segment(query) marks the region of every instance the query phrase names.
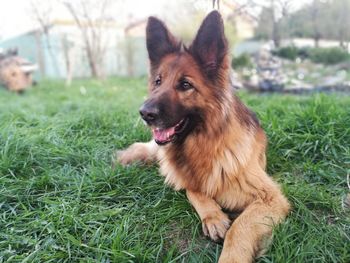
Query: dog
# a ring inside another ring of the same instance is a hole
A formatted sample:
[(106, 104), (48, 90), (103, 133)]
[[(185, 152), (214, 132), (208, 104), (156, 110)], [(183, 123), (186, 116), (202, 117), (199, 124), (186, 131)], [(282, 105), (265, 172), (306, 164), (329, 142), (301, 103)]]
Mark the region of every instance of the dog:
[[(203, 21), (191, 45), (187, 48), (173, 36), (162, 21), (154, 17), (148, 19), (146, 34), (147, 47), (150, 63), (149, 96), (140, 109), (140, 116), (152, 130), (153, 140), (146, 143), (135, 143), (125, 150), (117, 152), (117, 162), (125, 166), (137, 161), (146, 162), (158, 161), (161, 173), (165, 178), (165, 182), (177, 190), (184, 189), (189, 201), (197, 212), (201, 220), (204, 234), (215, 241), (224, 239), (223, 249), (219, 259), (219, 263), (242, 263), (251, 262), (264, 249), (265, 243), (271, 236), (272, 228), (286, 217), (290, 209), (289, 203), (282, 193), (279, 187), (266, 172), (266, 150), (267, 140), (264, 132), (255, 116), (235, 95), (230, 84), (230, 69), (228, 45), (224, 32), (223, 20), (217, 11), (212, 11)], [(241, 214), (231, 223), (229, 216), (223, 211), (237, 211)]]

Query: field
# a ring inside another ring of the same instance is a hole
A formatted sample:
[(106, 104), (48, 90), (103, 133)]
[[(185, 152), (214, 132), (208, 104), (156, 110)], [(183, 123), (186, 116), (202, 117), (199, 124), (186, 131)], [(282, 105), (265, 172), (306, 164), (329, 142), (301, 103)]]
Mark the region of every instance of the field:
[[(186, 199), (184, 192), (176, 192), (164, 185), (156, 166), (135, 165), (125, 168), (111, 169), (111, 156), (116, 149), (123, 148), (135, 141), (147, 141), (151, 136), (138, 117), (138, 108), (146, 95), (146, 79), (136, 79), (111, 79), (101, 82), (90, 80), (75, 81), (71, 87), (66, 87), (60, 82), (43, 81), (40, 85), (20, 96), (0, 90), (0, 262), (215, 262), (220, 254), (222, 246), (204, 238), (198, 217)], [(265, 256), (257, 262), (295, 263), (316, 262), (350, 262), (350, 213), (342, 204), (342, 199), (349, 191), (345, 177), (350, 171), (350, 96), (317, 94), (309, 96), (271, 95), (255, 95), (242, 92), (240, 96), (258, 115), (269, 137), (268, 171), (282, 186), (294, 208), (286, 222), (275, 229), (273, 243)]]

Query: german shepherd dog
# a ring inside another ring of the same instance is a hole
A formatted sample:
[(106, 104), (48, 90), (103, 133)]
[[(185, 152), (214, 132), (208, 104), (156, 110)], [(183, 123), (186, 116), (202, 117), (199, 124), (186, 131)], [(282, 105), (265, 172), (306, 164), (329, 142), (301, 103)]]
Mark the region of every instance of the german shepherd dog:
[[(219, 263), (234, 262), (240, 263), (251, 262), (261, 252), (272, 231), (272, 227), (283, 220), (289, 212), (290, 206), (279, 187), (266, 173), (266, 148), (267, 140), (264, 132), (255, 116), (232, 92), (229, 75), (230, 69), (227, 41), (224, 34), (224, 24), (218, 11), (212, 11), (203, 21), (193, 42), (189, 47), (182, 45), (168, 30), (164, 23), (155, 17), (149, 17), (146, 31), (147, 37), (147, 46), (150, 62), (149, 96), (140, 109), (141, 118), (151, 127), (154, 141), (146, 143), (135, 143), (125, 150), (117, 152), (117, 161), (124, 166), (136, 161), (146, 162), (158, 160), (161, 174), (165, 177), (165, 182), (176, 190), (185, 189), (187, 197), (197, 212), (201, 220), (204, 234), (215, 241), (224, 239), (223, 249), (219, 259)], [(223, 211), (237, 211), (241, 214), (231, 223), (228, 214)]]

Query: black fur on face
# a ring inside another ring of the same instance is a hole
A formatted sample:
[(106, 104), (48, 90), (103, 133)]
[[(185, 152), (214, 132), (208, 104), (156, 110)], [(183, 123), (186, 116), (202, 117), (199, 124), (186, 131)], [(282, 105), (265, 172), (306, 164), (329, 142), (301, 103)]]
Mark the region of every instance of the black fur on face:
[(167, 94), (170, 92), (166, 92), (160, 95), (156, 94), (150, 96), (144, 103), (141, 108), (145, 111), (153, 114), (153, 118), (145, 119), (148, 125), (157, 127), (162, 128), (167, 128), (171, 127), (175, 125), (183, 119), (185, 115), (185, 108), (181, 104), (171, 100), (171, 97)]

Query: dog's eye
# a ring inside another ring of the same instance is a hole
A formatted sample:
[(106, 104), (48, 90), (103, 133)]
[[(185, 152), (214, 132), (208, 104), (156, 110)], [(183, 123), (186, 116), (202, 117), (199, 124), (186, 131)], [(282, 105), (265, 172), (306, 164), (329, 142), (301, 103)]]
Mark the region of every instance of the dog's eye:
[(155, 86), (160, 86), (161, 84), (161, 77), (159, 76), (158, 75), (154, 82), (155, 84)]
[(193, 87), (188, 81), (184, 80), (183, 79), (180, 83), (180, 86), (179, 84), (178, 89), (182, 91), (186, 91), (192, 89)]

